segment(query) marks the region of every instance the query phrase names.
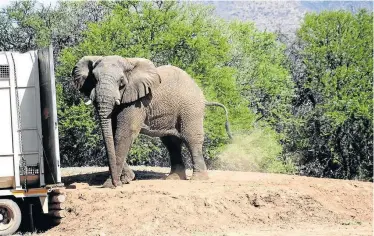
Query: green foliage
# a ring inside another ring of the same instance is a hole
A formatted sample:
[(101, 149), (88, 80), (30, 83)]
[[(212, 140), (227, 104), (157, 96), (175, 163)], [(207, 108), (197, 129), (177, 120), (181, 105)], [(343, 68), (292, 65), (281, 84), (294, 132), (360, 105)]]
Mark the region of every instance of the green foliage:
[(343, 11), (341, 12), (324, 12), (319, 15), (311, 14), (306, 16), (303, 27), (299, 30), (298, 35), (301, 40), (306, 42), (305, 47), (302, 53), (307, 70), (308, 81), (306, 82), (305, 87), (311, 89), (321, 96), (316, 102), (316, 106), (320, 109), (325, 111), (327, 116), (332, 119), (334, 124), (339, 125), (343, 123), (352, 115), (359, 117), (371, 118), (373, 113), (372, 98), (372, 84), (373, 46), (372, 37), (373, 33), (372, 24), (372, 16), (363, 11), (355, 15)]
[(319, 14), (309, 14), (305, 16), (304, 22), (298, 33), (298, 37), (301, 43), (301, 47), (297, 52), (302, 60), (300, 64), (294, 63), (294, 67), (302, 68), (302, 72), (296, 78), (298, 85), (298, 96), (295, 100), (296, 114), (294, 129), (290, 129), (291, 150), (298, 150), (302, 155), (300, 162), (303, 172), (309, 175), (347, 178), (372, 179), (372, 167), (373, 147), (372, 139), (373, 101), (372, 97), (373, 59), (373, 15), (365, 11), (361, 11), (354, 15), (348, 12), (339, 11), (337, 12), (323, 12)]
[(33, 50), (53, 44), (54, 52), (55, 59), (62, 48), (77, 44), (82, 39), (81, 34), (86, 28), (86, 23), (100, 21), (104, 16), (110, 12), (111, 8), (101, 3), (84, 1), (72, 2), (58, 2), (57, 7), (45, 6), (34, 0), (26, 0), (24, 1), (13, 1), (10, 6), (4, 9), (0, 15), (0, 50), (25, 52), (29, 50)]
[(13, 2), (10, 6), (6, 8), (0, 16), (0, 50), (13, 50), (23, 52), (29, 50), (36, 49), (39, 45), (39, 43), (43, 43), (46, 39), (45, 33), (48, 26), (46, 19), (50, 17), (48, 10), (43, 8), (40, 10), (37, 9), (37, 4), (35, 1), (27, 0), (28, 1)]
[(242, 96), (249, 102), (249, 106), (256, 115), (256, 121), (261, 120), (275, 127), (278, 131), (282, 131), (282, 125), (291, 117), (291, 102), (294, 95), (294, 84), (290, 75), (286, 67), (286, 58), (284, 52), (285, 47), (276, 41), (276, 34), (257, 31), (252, 23), (232, 22), (229, 26), (229, 36), (232, 43), (231, 58), (231, 64), (237, 68), (237, 80)]
[(167, 156), (166, 158), (167, 153), (162, 151), (162, 145), (157, 138), (153, 138), (143, 135), (139, 135), (139, 137), (135, 140), (133, 145), (130, 150), (129, 155), (127, 161), (130, 165), (145, 165), (150, 164), (162, 166), (168, 164)]

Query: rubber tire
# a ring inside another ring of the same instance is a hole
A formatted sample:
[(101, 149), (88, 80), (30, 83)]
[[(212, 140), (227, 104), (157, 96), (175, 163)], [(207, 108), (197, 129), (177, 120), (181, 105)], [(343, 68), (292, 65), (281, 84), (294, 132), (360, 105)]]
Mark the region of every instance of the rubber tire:
[(6, 205), (8, 208), (12, 213), (14, 217), (14, 221), (13, 226), (3, 231), (0, 231), (0, 235), (9, 235), (13, 234), (18, 230), (21, 223), (22, 217), (21, 211), (17, 203), (16, 204), (13, 200), (7, 199), (0, 199), (0, 207)]

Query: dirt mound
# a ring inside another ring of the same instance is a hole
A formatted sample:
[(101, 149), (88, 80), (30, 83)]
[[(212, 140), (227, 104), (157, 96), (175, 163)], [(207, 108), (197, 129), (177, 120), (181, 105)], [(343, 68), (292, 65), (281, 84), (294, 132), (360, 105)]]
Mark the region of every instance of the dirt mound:
[(371, 235), (372, 219), (372, 184), (363, 182), (312, 178), (294, 176), (241, 172), (210, 171), (210, 181), (173, 181), (159, 180), (167, 173), (167, 169), (161, 168), (136, 168), (137, 180), (128, 185), (114, 189), (103, 189), (98, 185), (103, 182), (107, 174), (103, 168), (82, 168), (76, 169), (71, 168), (62, 170), (65, 176), (64, 181), (69, 184), (75, 182), (84, 182), (76, 185), (77, 189), (67, 190), (67, 215), (60, 225), (44, 233), (46, 235)]

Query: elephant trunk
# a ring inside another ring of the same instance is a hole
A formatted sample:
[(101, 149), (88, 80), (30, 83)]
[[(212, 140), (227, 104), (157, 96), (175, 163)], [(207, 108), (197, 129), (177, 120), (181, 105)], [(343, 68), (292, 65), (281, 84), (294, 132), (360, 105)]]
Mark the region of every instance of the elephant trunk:
[(116, 101), (120, 99), (120, 97), (116, 81), (116, 78), (108, 74), (103, 74), (100, 78), (94, 92), (93, 98), (96, 102), (96, 107), (98, 111), (99, 116), (102, 130), (105, 147), (106, 148), (109, 165), (109, 169), (111, 176), (113, 185), (116, 187), (119, 180), (119, 175), (121, 171), (120, 167), (118, 167), (117, 159), (115, 151), (113, 132), (111, 118), (112, 112), (116, 103), (117, 104), (119, 103)]
[(108, 104), (104, 104), (100, 102), (97, 105), (97, 107), (100, 119), (100, 122), (102, 130), (105, 147), (106, 148), (109, 165), (109, 169), (111, 176), (113, 185), (116, 187), (119, 180), (119, 178), (116, 160), (117, 160), (115, 152), (114, 141), (113, 137), (112, 124), (111, 120), (110, 115), (113, 109), (113, 107), (110, 103)]

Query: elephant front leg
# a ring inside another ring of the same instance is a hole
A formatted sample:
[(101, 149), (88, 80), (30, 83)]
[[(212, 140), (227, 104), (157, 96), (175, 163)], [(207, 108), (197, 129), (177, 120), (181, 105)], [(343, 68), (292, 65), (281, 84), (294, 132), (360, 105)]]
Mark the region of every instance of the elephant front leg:
[[(115, 145), (117, 160), (117, 166), (121, 168), (119, 168), (119, 174), (120, 180), (122, 184), (127, 184), (131, 182), (135, 177), (135, 175), (126, 162), (128, 154), (132, 145), (134, 141), (138, 136), (140, 132), (143, 119), (142, 113), (139, 111), (134, 111), (130, 113), (123, 113), (118, 116), (117, 123), (117, 128), (115, 138)], [(133, 117), (135, 119), (129, 119), (129, 117)]]
[(131, 182), (131, 181), (135, 179), (135, 174), (130, 168), (127, 164), (128, 163), (124, 163), (123, 169), (121, 174), (120, 179), (122, 183), (123, 184), (127, 184)]
[(117, 165), (119, 170), (120, 170), (119, 175), (122, 184), (127, 184), (135, 178), (135, 175), (126, 162), (128, 154), (132, 145), (132, 144), (138, 135), (140, 131), (140, 126), (139, 129), (135, 129), (130, 131), (130, 133), (126, 132), (122, 133), (123, 134), (118, 134), (118, 143), (116, 146)]

